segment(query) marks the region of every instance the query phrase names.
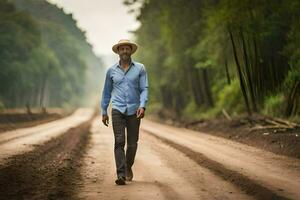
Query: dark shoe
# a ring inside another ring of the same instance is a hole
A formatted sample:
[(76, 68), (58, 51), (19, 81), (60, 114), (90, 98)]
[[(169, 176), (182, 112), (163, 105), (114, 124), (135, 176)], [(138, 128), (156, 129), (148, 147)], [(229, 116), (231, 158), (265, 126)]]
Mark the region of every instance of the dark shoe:
[(133, 177), (133, 173), (131, 168), (127, 168), (129, 169), (126, 169), (126, 180), (128, 181), (132, 181)]
[(126, 184), (125, 179), (125, 177), (118, 177), (117, 181), (116, 179), (115, 182), (117, 185), (125, 185)]

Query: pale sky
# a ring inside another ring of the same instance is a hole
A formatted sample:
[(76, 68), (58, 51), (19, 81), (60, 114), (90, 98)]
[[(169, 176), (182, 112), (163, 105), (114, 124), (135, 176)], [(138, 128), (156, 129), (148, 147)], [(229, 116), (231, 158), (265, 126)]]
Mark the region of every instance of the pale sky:
[(135, 19), (134, 15), (128, 13), (129, 8), (122, 4), (123, 0), (47, 0), (50, 2), (56, 4), (64, 9), (66, 13), (72, 13), (74, 18), (78, 22), (78, 26), (83, 30), (86, 31), (86, 35), (89, 43), (93, 45), (94, 52), (98, 55), (104, 55), (108, 56), (113, 54), (111, 49), (112, 45), (118, 42), (119, 40), (124, 38), (133, 39), (133, 34), (127, 32), (138, 28), (139, 24)]

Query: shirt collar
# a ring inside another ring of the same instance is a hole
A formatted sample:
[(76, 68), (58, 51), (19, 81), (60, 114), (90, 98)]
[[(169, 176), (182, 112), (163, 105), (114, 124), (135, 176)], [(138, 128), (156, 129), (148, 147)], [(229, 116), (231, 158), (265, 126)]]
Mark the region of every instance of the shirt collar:
[[(134, 60), (133, 62), (131, 59), (129, 67), (130, 66), (136, 64), (134, 62)], [(121, 67), (120, 60), (119, 60), (117, 64), (117, 65)]]
[[(120, 59), (118, 63), (116, 63), (116, 67), (118, 67), (122, 69), (121, 65), (120, 64)], [(129, 67), (130, 67), (135, 65), (135, 62), (131, 60)]]

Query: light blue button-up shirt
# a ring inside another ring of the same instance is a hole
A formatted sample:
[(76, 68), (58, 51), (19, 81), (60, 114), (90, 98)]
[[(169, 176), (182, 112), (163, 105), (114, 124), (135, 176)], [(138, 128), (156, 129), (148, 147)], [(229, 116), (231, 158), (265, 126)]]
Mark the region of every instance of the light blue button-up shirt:
[(126, 72), (123, 69), (118, 63), (115, 64), (108, 69), (106, 75), (105, 82), (102, 94), (101, 107), (102, 115), (107, 115), (107, 109), (111, 99), (112, 101), (112, 108), (116, 109), (123, 113), (127, 115), (134, 115), (139, 107), (144, 107), (145, 109), (148, 99), (148, 84), (147, 73), (145, 68), (143, 64), (136, 62), (132, 62)]

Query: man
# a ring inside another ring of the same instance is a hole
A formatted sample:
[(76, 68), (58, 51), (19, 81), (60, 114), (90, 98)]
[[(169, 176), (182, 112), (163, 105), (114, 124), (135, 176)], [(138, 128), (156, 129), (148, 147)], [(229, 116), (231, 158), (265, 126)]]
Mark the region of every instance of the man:
[[(120, 59), (119, 62), (110, 67), (107, 72), (104, 87), (102, 94), (101, 106), (102, 112), (102, 121), (104, 125), (108, 126), (109, 120), (107, 110), (110, 100), (112, 100), (112, 122), (115, 141), (114, 147), (115, 163), (116, 161), (117, 180), (114, 182), (118, 185), (125, 185), (126, 181), (131, 181), (133, 177), (132, 168), (136, 154), (139, 135), (140, 120), (144, 117), (146, 104), (148, 100), (148, 82), (146, 70), (143, 64), (131, 61), (131, 56), (138, 48), (136, 44), (128, 40), (122, 39), (112, 47), (113, 51), (118, 54)], [(124, 150), (125, 142), (125, 127), (127, 131), (127, 144), (126, 155)]]

